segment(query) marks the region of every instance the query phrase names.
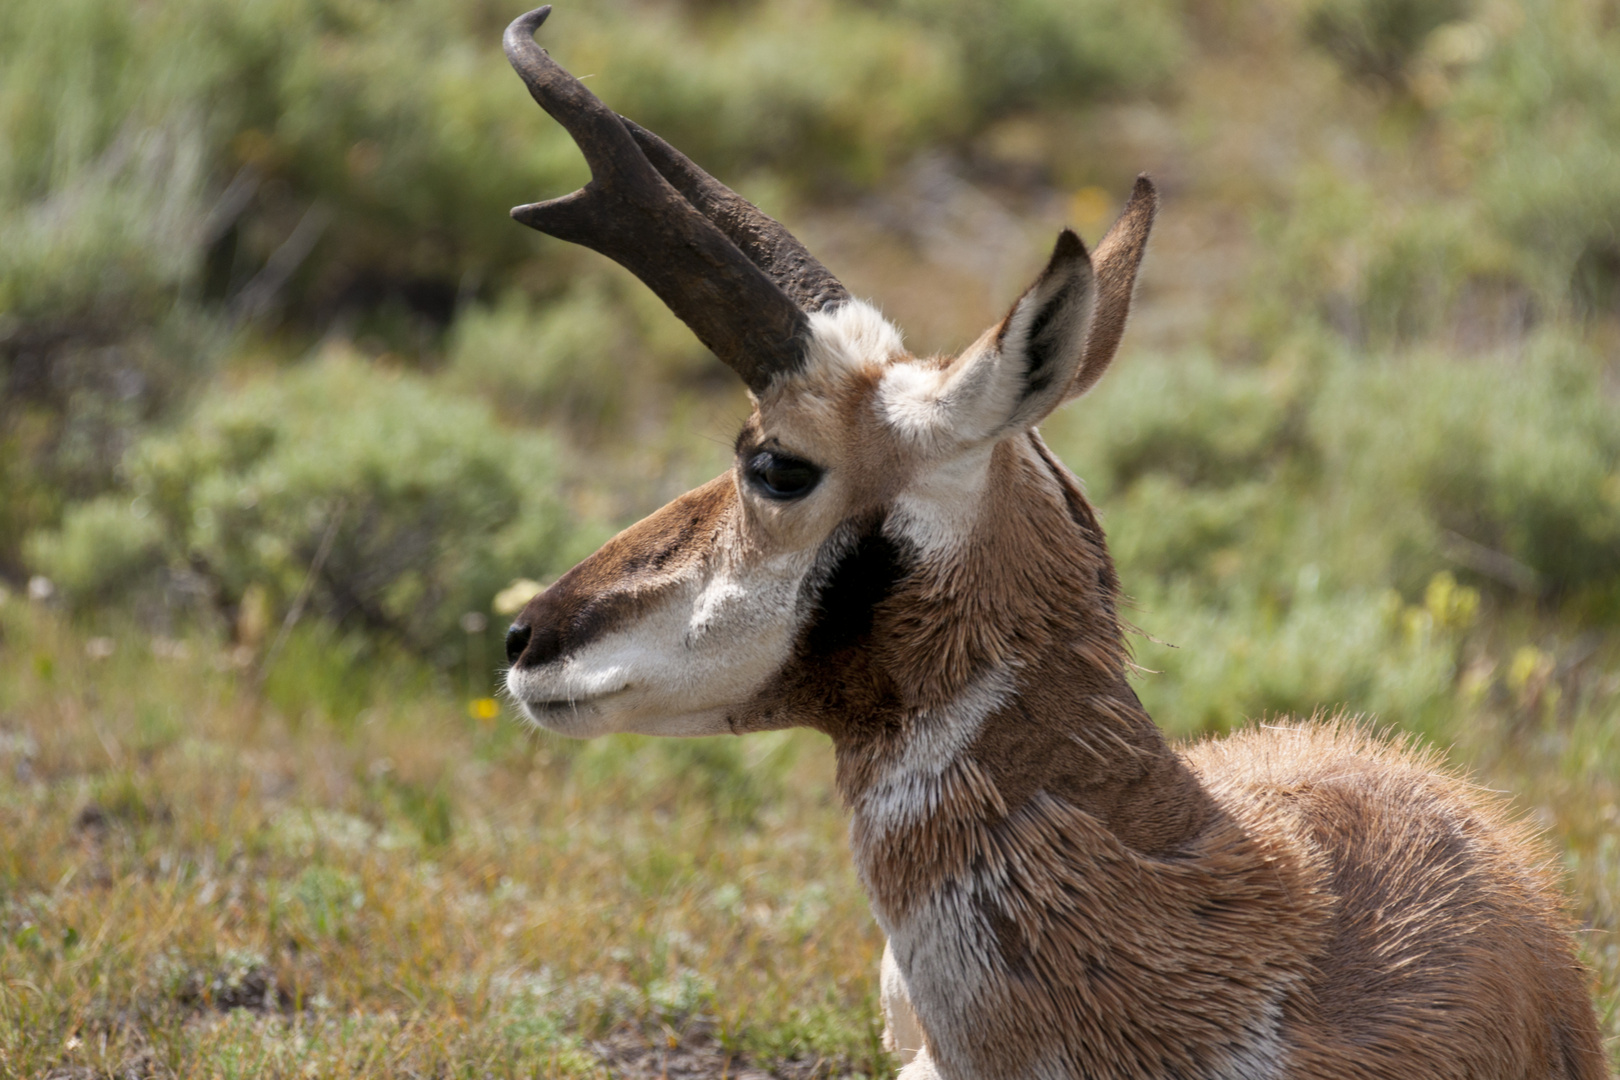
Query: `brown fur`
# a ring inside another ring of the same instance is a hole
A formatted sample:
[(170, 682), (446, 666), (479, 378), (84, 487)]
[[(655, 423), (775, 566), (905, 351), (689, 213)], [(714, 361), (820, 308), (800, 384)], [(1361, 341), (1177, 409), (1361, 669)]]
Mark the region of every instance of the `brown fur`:
[[(531, 603), (519, 620), (526, 647), (513, 669), (543, 669), (601, 636), (623, 632), (726, 560), (803, 557), (810, 565), (791, 613), (783, 606), (780, 666), (724, 707), (724, 725), (738, 732), (802, 724), (828, 733), (836, 747), (838, 787), (851, 807), (854, 858), (905, 985), (893, 1008), (913, 1011), (928, 1044), (906, 1079), (1032, 1077), (1208, 1080), (1470, 1078), (1489, 1080), (1595, 1080), (1605, 1075), (1595, 1017), (1546, 855), (1495, 799), (1440, 770), (1434, 757), (1344, 723), (1279, 725), (1178, 751), (1168, 745), (1130, 688), (1116, 577), (1101, 528), (1077, 481), (1028, 429), (993, 442), (961, 534), (891, 527), (910, 489), (961, 446), (938, 448), (884, 412), (885, 369), (909, 356), (820, 359), (765, 392), (738, 441), (740, 461), (762, 449), (806, 456), (826, 471), (816, 495), (792, 506), (745, 493), (740, 467), (629, 529)], [(1046, 354), (996, 377), (1025, 380), (1013, 414), (1095, 378), (1112, 358), (1153, 208), (1149, 199), (1134, 202), (1097, 252), (1097, 306), (1079, 358)], [(1061, 289), (1043, 277), (1021, 302), (1086, 289), (1078, 240), (1061, 239), (1047, 274), (1068, 274)], [(1015, 309), (1023, 342), (1064, 340), (1074, 314)], [(973, 348), (1015, 337), (1003, 322)], [(918, 377), (955, 370), (940, 361)]]
[(1190, 748), (1187, 759), (1212, 792), (1248, 826), (1275, 830), (1299, 849), (1315, 852), (1326, 870), (1321, 888), (1335, 900), (1317, 976), (1289, 1005), (1288, 1024), (1299, 1075), (1359, 1077), (1606, 1077), (1585, 973), (1575, 960), (1557, 874), (1546, 850), (1526, 827), (1507, 818), (1500, 799), (1443, 771), (1435, 755), (1341, 722), (1256, 729)]
[(1157, 209), (1157, 197), (1151, 182), (1143, 175), (1136, 182), (1131, 197), (1120, 218), (1100, 243), (1092, 259), (1097, 272), (1098, 302), (1086, 340), (1082, 363), (1067, 391), (1067, 397), (1079, 397), (1096, 384), (1112, 360), (1123, 337), (1138, 268), (1144, 255)]
[(535, 629), (529, 645), (528, 663), (571, 652), (632, 619), (680, 577), (712, 545), (721, 522), (735, 510), (735, 485), (729, 473), (685, 494), (614, 537), (526, 605), (521, 620)]
[(903, 833), (872, 838), (857, 814), (851, 838), (875, 907), (894, 923), (971, 877), (997, 880), (1000, 890), (981, 915), (993, 930), (1000, 969), (997, 999), (956, 1048), (980, 1075), (1019, 1075), (1060, 1039), (1078, 1076), (1219, 1075), (1229, 1049), (1253, 1037), (1256, 1018), (1276, 1010), (1290, 1077), (1596, 1077), (1604, 1075), (1587, 992), (1543, 852), (1482, 793), (1440, 772), (1433, 759), (1338, 724), (1250, 732), (1179, 755), (1168, 747), (1128, 687), (1110, 565), (1097, 524), (1073, 480), (1035, 440), (1036, 456), (997, 449), (986, 531), (953, 565), (915, 567), (882, 606), (870, 635), (846, 656), (824, 658), (798, 681), (824, 689), (800, 716), (834, 735), (841, 787), (852, 804), (912, 735), (906, 719), (960, 692), (976, 671), (1016, 662), (1032, 674), (947, 775), (939, 811)]

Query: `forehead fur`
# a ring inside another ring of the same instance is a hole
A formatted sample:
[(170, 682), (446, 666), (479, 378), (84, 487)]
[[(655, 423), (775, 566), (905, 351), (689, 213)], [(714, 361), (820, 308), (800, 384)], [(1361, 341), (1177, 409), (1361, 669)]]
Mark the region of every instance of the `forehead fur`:
[(850, 301), (831, 310), (811, 314), (810, 321), (812, 335), (808, 367), (810, 372), (824, 371), (830, 374), (841, 371), (857, 370), (883, 365), (906, 354), (901, 332), (874, 307), (862, 301)]
[(779, 447), (789, 453), (804, 456), (836, 474), (845, 513), (854, 513), (878, 500), (889, 498), (908, 472), (903, 454), (897, 454), (886, 424), (871, 403), (886, 370), (910, 360), (900, 332), (869, 304), (852, 300), (835, 309), (811, 315), (811, 335), (804, 369), (779, 381), (758, 397), (757, 409), (739, 436), (739, 448), (751, 443)]
[(908, 357), (900, 331), (886, 320), (877, 309), (862, 301), (850, 301), (831, 310), (811, 314), (805, 366), (787, 378), (779, 379), (757, 397), (760, 414), (775, 418), (797, 413), (815, 425), (839, 419), (830, 409), (848, 408), (852, 400), (865, 395), (891, 363)]

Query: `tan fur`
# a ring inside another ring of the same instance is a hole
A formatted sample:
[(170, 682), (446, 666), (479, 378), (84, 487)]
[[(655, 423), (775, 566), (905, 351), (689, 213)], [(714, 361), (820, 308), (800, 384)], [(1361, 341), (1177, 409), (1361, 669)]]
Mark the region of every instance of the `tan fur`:
[(1214, 796), (1251, 830), (1271, 829), (1326, 868), (1320, 887), (1334, 900), (1326, 943), (1307, 991), (1289, 1002), (1288, 1025), (1298, 1075), (1361, 1077), (1605, 1077), (1586, 975), (1575, 961), (1558, 876), (1547, 851), (1527, 826), (1506, 817), (1501, 799), (1444, 771), (1436, 755), (1341, 722), (1266, 726), (1191, 747), (1186, 759)]
[(1067, 391), (1068, 398), (1079, 397), (1096, 384), (1113, 358), (1122, 339), (1138, 268), (1144, 255), (1157, 209), (1157, 197), (1146, 176), (1138, 178), (1130, 199), (1120, 218), (1101, 241), (1092, 259), (1096, 269), (1099, 294), (1098, 311), (1091, 324), (1081, 365)]
[[(882, 982), (896, 1050), (917, 1050), (905, 1078), (1593, 1080), (1605, 1074), (1587, 982), (1575, 959), (1555, 873), (1524, 827), (1509, 822), (1498, 801), (1441, 770), (1433, 756), (1346, 723), (1280, 724), (1177, 751), (1166, 743), (1128, 684), (1118, 584), (1096, 513), (1023, 415), (1045, 408), (1112, 360), (1152, 204), (1136, 205), (1099, 250), (1094, 298), (1078, 240), (1060, 240), (1052, 264), (1004, 324), (956, 360), (915, 360), (869, 308), (817, 315), (806, 369), (766, 390), (739, 438), (739, 464), (730, 472), (617, 537), (533, 602), (518, 620), (527, 644), (509, 683), (538, 721), (576, 734), (612, 727), (613, 693), (582, 706), (604, 716), (599, 729), (562, 727), (524, 688), (574, 686), (568, 673), (595, 646), (618, 665), (588, 675), (619, 695), (656, 693), (640, 683), (634, 657), (676, 657), (747, 603), (713, 614), (729, 587), (797, 581), (792, 602), (773, 601), (769, 668), (726, 665), (691, 676), (738, 688), (719, 708), (717, 729), (689, 719), (665, 732), (760, 730), (800, 724), (828, 733), (837, 753), (837, 783), (852, 812), (851, 847), (876, 917), (891, 939)], [(814, 462), (824, 473), (802, 499), (769, 500), (744, 477), (749, 457), (766, 449)], [(968, 416), (973, 431), (994, 432), (997, 408), (1023, 426), (1011, 433), (964, 437), (952, 420)], [(1062, 321), (1038, 306), (1070, 293)]]
[(612, 539), (537, 597), (530, 614), (531, 623), (555, 638), (555, 650), (566, 653), (576, 638), (588, 638), (634, 618), (638, 611), (669, 587), (714, 543), (716, 532), (735, 509), (735, 487), (727, 475), (683, 495)]

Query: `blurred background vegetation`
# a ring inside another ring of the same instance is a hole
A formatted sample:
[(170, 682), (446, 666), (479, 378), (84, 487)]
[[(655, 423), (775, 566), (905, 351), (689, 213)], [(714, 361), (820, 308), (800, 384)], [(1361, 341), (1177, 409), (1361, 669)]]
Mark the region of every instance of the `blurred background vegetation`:
[[(0, 911), (0, 1071), (113, 1070), (138, 1057), (159, 1074), (213, 1075), (229, 1052), (279, 1063), (286, 1023), (350, 1066), (380, 1046), (406, 1046), (392, 1066), (578, 1073), (631, 1060), (590, 1041), (629, 1023), (787, 1069), (882, 1073), (871, 1029), (873, 935), (846, 867), (806, 859), (807, 844), (838, 845), (822, 747), (800, 735), (769, 742), (538, 744), (494, 716), (500, 591), (517, 577), (548, 581), (619, 527), (726, 466), (742, 389), (635, 280), (598, 257), (511, 224), (508, 207), (571, 190), (587, 177), (576, 148), (530, 101), (498, 50), (514, 8), (481, 0), (58, 0), (0, 5), (0, 758), (18, 781), (1, 800)], [(1002, 313), (1065, 223), (1097, 239), (1141, 170), (1156, 177), (1165, 201), (1123, 355), (1096, 394), (1049, 420), (1045, 436), (1090, 485), (1134, 603), (1140, 695), (1164, 727), (1187, 736), (1285, 712), (1347, 708), (1434, 739), (1545, 821), (1570, 869), (1608, 1031), (1620, 1030), (1620, 746), (1620, 2), (1608, 0), (1008, 0), (603, 0), (559, 7), (541, 40), (595, 91), (788, 223), (854, 291), (883, 305), (919, 352), (959, 348)], [(433, 971), (419, 886), (531, 926), (574, 904), (616, 912), (615, 935), (660, 959), (606, 953), (583, 928), (566, 962), (533, 938)], [(176, 951), (171, 930), (95, 936), (96, 898), (61, 899), (80, 847), (116, 888), (186, 887), (259, 896)], [(510, 876), (615, 862), (635, 864), (622, 893), (513, 891)], [(588, 823), (599, 848), (518, 849), (501, 838), (513, 823)], [(657, 852), (657, 826), (622, 829), (624, 815), (706, 822), (693, 855)], [(402, 941), (399, 978), (337, 979), (339, 942), (360, 969)], [(376, 1025), (298, 1028), (305, 1016), (369, 1016)], [(314, 840), (275, 841), (296, 807)], [(219, 746), (247, 747), (261, 764), (220, 765)], [(837, 937), (846, 951), (771, 959)], [(666, 925), (634, 921), (675, 896)], [(15, 986), (55, 987), (56, 1005)]]

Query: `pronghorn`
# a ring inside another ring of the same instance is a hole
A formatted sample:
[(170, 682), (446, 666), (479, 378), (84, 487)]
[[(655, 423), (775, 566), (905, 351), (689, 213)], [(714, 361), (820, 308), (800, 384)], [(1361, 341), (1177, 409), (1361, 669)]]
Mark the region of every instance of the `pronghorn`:
[(850, 294), (784, 229), (653, 134), (610, 111), (534, 42), (544, 7), (513, 21), (504, 48), (536, 101), (575, 137), (593, 174), (581, 192), (512, 211), (519, 222), (604, 253), (637, 274), (751, 389), (754, 409), (736, 441), (734, 467), (621, 533), (527, 604), (509, 631), (507, 689), (533, 722), (563, 734), (713, 735), (806, 725), (832, 737), (856, 865), (888, 944), (880, 976), (888, 1036), (908, 1080), (1046, 1078), (1598, 1078), (1605, 1074), (1586, 976), (1575, 959), (1556, 878), (1535, 839), (1483, 792), (1438, 770), (1436, 759), (1342, 723), (1274, 725), (1178, 751), (1167, 744), (1129, 687), (1116, 573), (1081, 485), (1044, 445), (1034, 425), (1098, 381), (1117, 349), (1157, 202), (1145, 177), (1092, 256), (1072, 231), (1061, 232), (1047, 266), (1006, 317), (955, 358), (910, 356), (894, 326)]

